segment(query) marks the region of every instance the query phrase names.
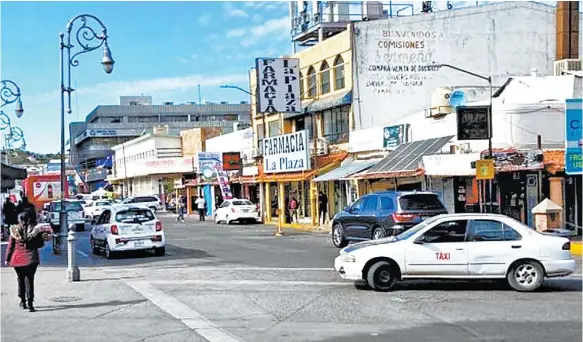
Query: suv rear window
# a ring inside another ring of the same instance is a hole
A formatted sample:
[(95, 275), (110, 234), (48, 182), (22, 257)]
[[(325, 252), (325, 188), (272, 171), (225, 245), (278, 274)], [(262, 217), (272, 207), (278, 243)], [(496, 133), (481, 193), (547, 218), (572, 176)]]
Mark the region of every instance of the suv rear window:
[(232, 201), (233, 205), (254, 205), (249, 201)]
[(146, 222), (154, 220), (155, 218), (154, 214), (149, 209), (135, 208), (125, 210), (117, 212), (115, 217), (115, 221), (123, 223), (140, 222)]
[(406, 195), (399, 198), (399, 202), (402, 210), (436, 210), (445, 209), (442, 203), (438, 199), (437, 195), (429, 194), (412, 194), (410, 195)]
[[(83, 208), (79, 202), (65, 202), (65, 211), (70, 212), (83, 211)], [(53, 211), (60, 211), (61, 209), (61, 202), (56, 202), (55, 204), (54, 202), (54, 207)]]

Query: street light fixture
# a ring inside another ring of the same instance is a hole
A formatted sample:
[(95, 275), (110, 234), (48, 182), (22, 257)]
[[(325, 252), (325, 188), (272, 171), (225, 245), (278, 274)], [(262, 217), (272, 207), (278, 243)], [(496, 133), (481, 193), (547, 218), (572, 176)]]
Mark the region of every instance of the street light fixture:
[(0, 107), (16, 102), (16, 107), (15, 112), (18, 118), (19, 118), (23, 115), (24, 111), (21, 99), (21, 93), (20, 89), (16, 83), (10, 80), (2, 80), (1, 83), (0, 93), (0, 97), (2, 101), (2, 105)]
[[(65, 155), (65, 92), (67, 95), (68, 101), (67, 112), (71, 114), (71, 94), (74, 90), (71, 86), (71, 68), (79, 65), (78, 56), (85, 53), (95, 50), (103, 46), (103, 56), (101, 62), (106, 73), (110, 74), (113, 70), (114, 61), (111, 55), (107, 40), (108, 38), (107, 29), (101, 20), (95, 16), (88, 14), (82, 14), (73, 18), (67, 23), (65, 33), (59, 33), (60, 42), (61, 100), (61, 164), (61, 173), (60, 182), (61, 188), (60, 225), (60, 231), (57, 240), (58, 248), (54, 249), (58, 253), (66, 248), (67, 240), (70, 244), (68, 251), (68, 264), (67, 277), (69, 281), (80, 281), (80, 274), (75, 261), (75, 230), (71, 228), (68, 234), (67, 213), (65, 209), (65, 187), (67, 180), (66, 176)], [(76, 27), (74, 37), (76, 45), (71, 44), (72, 32), (76, 23), (80, 23), (80, 27)], [(78, 51), (71, 55), (72, 51), (74, 47), (79, 47)], [(65, 77), (67, 81), (67, 85), (65, 87)]]
[[(493, 93), (492, 80), (492, 76), (485, 76), (448, 64), (438, 64), (434, 63), (433, 66), (438, 68), (444, 67), (452, 69), (469, 75), (486, 81), (488, 82), (489, 90), (489, 98), (488, 121), (488, 159), (493, 159), (492, 134), (492, 99)], [(492, 211), (492, 199), (493, 187), (492, 180), (489, 180), (489, 195), (488, 201), (490, 204), (490, 208)]]
[(226, 89), (224, 88), (232, 89), (236, 89), (245, 93), (251, 96), (255, 96), (251, 92), (242, 88), (238, 86), (230, 85), (220, 85), (220, 88)]

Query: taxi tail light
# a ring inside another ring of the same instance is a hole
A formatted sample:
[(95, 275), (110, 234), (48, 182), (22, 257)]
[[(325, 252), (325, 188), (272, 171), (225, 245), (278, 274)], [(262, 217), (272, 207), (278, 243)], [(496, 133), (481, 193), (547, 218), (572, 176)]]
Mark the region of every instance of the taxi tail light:
[(234, 212), (236, 211), (235, 208), (231, 208), (231, 211)]
[(566, 242), (564, 245), (563, 243), (562, 250), (569, 250), (572, 248), (570, 248), (571, 246), (570, 242)]
[(159, 220), (157, 223), (156, 221), (156, 224), (155, 228), (157, 232), (162, 231), (162, 229), (163, 227), (161, 222)]
[(116, 235), (120, 234), (119, 233), (117, 225), (112, 225), (110, 229), (111, 233), (111, 234)]
[(394, 213), (391, 215), (394, 222), (409, 222), (415, 219), (417, 215), (413, 214), (406, 214), (398, 213)]

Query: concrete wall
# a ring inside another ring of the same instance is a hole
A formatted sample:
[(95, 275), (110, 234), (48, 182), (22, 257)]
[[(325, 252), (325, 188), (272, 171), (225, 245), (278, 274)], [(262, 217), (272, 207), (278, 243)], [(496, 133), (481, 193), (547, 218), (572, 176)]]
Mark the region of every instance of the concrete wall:
[(248, 128), (243, 130), (237, 131), (227, 134), (226, 134), (206, 140), (206, 152), (237, 152), (254, 148), (253, 147), (253, 128)]
[(541, 74), (552, 74), (552, 67), (555, 54), (555, 7), (527, 2), (501, 2), (487, 5), (439, 12), (432, 14), (356, 23), (354, 40), (355, 58), (354, 69), (354, 113), (356, 129), (392, 124), (403, 117), (430, 107), (431, 96), (437, 87), (451, 87), (463, 89), (470, 101), (487, 98), (487, 82), (454, 70), (443, 68), (439, 70), (423, 67), (435, 63), (447, 63), (485, 76), (492, 75), (494, 86), (501, 86), (510, 75), (528, 75), (531, 68), (537, 68)]

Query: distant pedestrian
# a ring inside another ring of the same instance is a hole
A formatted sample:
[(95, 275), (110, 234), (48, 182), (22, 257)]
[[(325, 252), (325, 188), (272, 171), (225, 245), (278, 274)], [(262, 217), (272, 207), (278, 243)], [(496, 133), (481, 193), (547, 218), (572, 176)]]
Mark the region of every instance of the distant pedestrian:
[(205, 221), (205, 217), (206, 201), (205, 201), (203, 196), (199, 196), (195, 202), (199, 215), (199, 221)]
[(2, 209), (2, 214), (4, 215), (4, 219), (2, 229), (2, 239), (4, 240), (8, 238), (8, 230), (10, 226), (18, 224), (17, 217), (16, 207), (9, 197), (7, 197)]
[(36, 311), (33, 305), (34, 299), (34, 279), (37, 268), (40, 262), (38, 249), (43, 247), (44, 242), (40, 225), (35, 227), (28, 211), (26, 211), (18, 215), (18, 224), (11, 227), (9, 240), (4, 262), (8, 266), (14, 267), (17, 274), (18, 282), (18, 295), (20, 299), (20, 308), (27, 309), (31, 312)]
[(322, 225), (326, 224), (327, 219), (328, 199), (326, 195), (321, 191), (320, 190), (318, 198), (319, 212), (319, 217), (320, 217), (322, 221)]
[(178, 215), (177, 217), (177, 221), (185, 222), (184, 218), (185, 206), (185, 201), (183, 197), (181, 195), (177, 200), (177, 211)]
[(291, 201), (289, 202), (290, 220), (292, 224), (294, 221), (294, 216), (295, 218), (297, 223), (299, 223), (298, 212), (297, 213), (298, 207), (298, 202), (295, 197), (292, 197)]

